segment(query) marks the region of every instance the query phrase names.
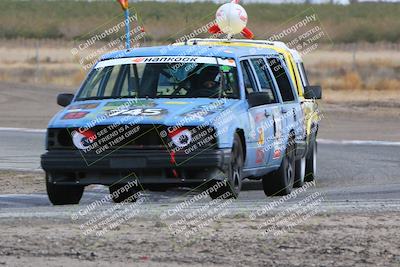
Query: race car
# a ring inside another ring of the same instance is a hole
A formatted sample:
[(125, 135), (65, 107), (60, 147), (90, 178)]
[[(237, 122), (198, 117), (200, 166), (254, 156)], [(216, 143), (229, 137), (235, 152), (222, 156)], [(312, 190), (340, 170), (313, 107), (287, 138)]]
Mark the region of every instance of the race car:
[(250, 47), (181, 45), (138, 48), (110, 53), (103, 56), (94, 66), (76, 94), (60, 94), (57, 99), (58, 104), (65, 107), (50, 120), (47, 131), (46, 153), (41, 156), (41, 164), (46, 173), (46, 187), (50, 201), (55, 205), (79, 203), (86, 185), (101, 184), (109, 187), (111, 197), (115, 202), (134, 201), (141, 190), (165, 190), (170, 187), (185, 187), (206, 189), (211, 198), (238, 197), (244, 178), (261, 179), (264, 191), (268, 196), (290, 194), (295, 181), (296, 162), (304, 156), (306, 149), (306, 136), (303, 111), (296, 87), (290, 76), (290, 72), (280, 54), (273, 49), (263, 48), (255, 50)]
[(310, 86), (305, 69), (303, 61), (299, 52), (288, 47), (285, 43), (277, 41), (257, 40), (235, 39), (205, 39), (196, 38), (187, 40), (185, 43), (177, 43), (174, 45), (203, 45), (250, 47), (257, 49), (269, 48), (276, 51), (287, 66), (292, 82), (295, 86), (301, 103), (305, 118), (304, 125), (307, 136), (306, 141), (306, 149), (303, 157), (296, 161), (295, 187), (301, 187), (305, 181), (312, 181), (315, 179), (317, 170), (317, 136), (319, 124), (321, 116), (316, 99), (321, 99), (322, 91), (320, 86)]

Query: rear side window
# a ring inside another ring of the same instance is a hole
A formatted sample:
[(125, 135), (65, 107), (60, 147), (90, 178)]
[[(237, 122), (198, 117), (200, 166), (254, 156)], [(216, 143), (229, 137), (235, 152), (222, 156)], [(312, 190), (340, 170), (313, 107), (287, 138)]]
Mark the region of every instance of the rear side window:
[(246, 95), (252, 92), (254, 92), (256, 91), (254, 82), (254, 78), (253, 78), (251, 69), (248, 61), (246, 60), (240, 62), (242, 68), (243, 78), (245, 89)]
[(290, 68), (290, 69), (293, 74), (293, 76), (295, 84), (294, 84), (297, 90), (298, 84), (298, 79), (296, 75), (296, 70), (295, 72), (294, 66), (292, 62), (293, 61), (288, 60), (288, 62), (284, 61), (285, 62), (287, 67)]
[(298, 63), (297, 65), (299, 70), (303, 85), (304, 86), (308, 86), (309, 84), (307, 76), (305, 71), (304, 64), (302, 63)]
[(277, 103), (276, 98), (273, 90), (272, 80), (269, 73), (268, 68), (263, 58), (253, 58), (255, 59), (251, 59), (251, 61), (255, 70), (257, 76), (260, 83), (261, 89), (262, 92), (266, 92), (270, 95), (269, 96), (272, 101), (272, 103)]
[(294, 101), (295, 99), (292, 87), (287, 74), (284, 68), (281, 63), (281, 61), (275, 58), (274, 58), (267, 59), (271, 69), (279, 88), (280, 93), (284, 102)]

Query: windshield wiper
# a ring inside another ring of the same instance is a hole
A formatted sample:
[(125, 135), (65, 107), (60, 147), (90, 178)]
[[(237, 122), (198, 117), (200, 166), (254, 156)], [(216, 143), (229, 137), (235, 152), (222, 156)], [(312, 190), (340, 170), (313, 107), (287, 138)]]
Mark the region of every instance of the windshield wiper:
[(116, 97), (111, 97), (116, 99), (129, 98), (138, 98), (135, 96), (114, 96)]
[(79, 98), (76, 99), (76, 101), (80, 101), (91, 100), (100, 100), (109, 98), (111, 97), (104, 97), (92, 96), (94, 97)]
[(101, 97), (97, 96), (93, 96), (93, 97), (82, 98), (78, 98), (76, 99), (77, 101), (94, 100), (113, 99), (117, 99), (128, 98), (136, 98), (136, 96), (105, 96)]

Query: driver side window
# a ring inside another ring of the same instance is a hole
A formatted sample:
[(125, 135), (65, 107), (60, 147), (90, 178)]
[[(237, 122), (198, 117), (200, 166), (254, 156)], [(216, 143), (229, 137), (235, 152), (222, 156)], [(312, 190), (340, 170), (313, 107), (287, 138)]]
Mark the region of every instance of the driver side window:
[(251, 61), (255, 70), (255, 73), (258, 78), (260, 85), (261, 92), (266, 92), (271, 100), (271, 103), (277, 103), (277, 99), (274, 92), (274, 89), (271, 77), (270, 77), (267, 65), (264, 60), (263, 58), (252, 58)]
[(244, 86), (245, 88), (246, 98), (249, 93), (256, 92), (254, 78), (249, 64), (248, 60), (244, 60), (240, 62), (242, 70), (243, 76)]

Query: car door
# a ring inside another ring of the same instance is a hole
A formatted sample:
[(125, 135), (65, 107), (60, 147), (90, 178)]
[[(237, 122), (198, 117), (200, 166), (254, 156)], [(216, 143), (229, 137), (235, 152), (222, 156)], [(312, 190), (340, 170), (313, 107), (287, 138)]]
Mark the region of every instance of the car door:
[(256, 162), (259, 166), (267, 166), (272, 165), (271, 158), (273, 155), (274, 145), (277, 131), (281, 128), (276, 119), (274, 114), (280, 111), (280, 102), (279, 93), (277, 92), (267, 64), (264, 57), (255, 57), (250, 59), (251, 64), (256, 78), (258, 82), (258, 87), (259, 91), (268, 93), (271, 103), (264, 105), (258, 107), (256, 118), (262, 118), (262, 121), (256, 132), (258, 136), (256, 154), (257, 155)]
[[(247, 142), (246, 149), (246, 159), (245, 166), (249, 168), (253, 168), (261, 165), (265, 160), (265, 153), (262, 148), (257, 144), (265, 142), (265, 136), (264, 132), (259, 133), (257, 129), (262, 129), (264, 124), (266, 124), (266, 118), (264, 114), (264, 106), (249, 107), (248, 111), (249, 121), (249, 129), (245, 132), (248, 133), (246, 137)], [(240, 62), (242, 72), (245, 92), (247, 100), (249, 94), (255, 92), (259, 91), (259, 87), (257, 78), (256, 78), (254, 70), (251, 64), (249, 59), (245, 59)]]
[(282, 124), (282, 132), (285, 141), (288, 136), (290, 130), (294, 130), (297, 143), (302, 142), (304, 134), (304, 129), (303, 125), (304, 121), (304, 117), (303, 112), (300, 105), (297, 93), (294, 86), (289, 78), (288, 72), (285, 66), (282, 61), (278, 58), (267, 58), (268, 64), (273, 75), (280, 95), (281, 96), (282, 104), (280, 109), (280, 113)]

